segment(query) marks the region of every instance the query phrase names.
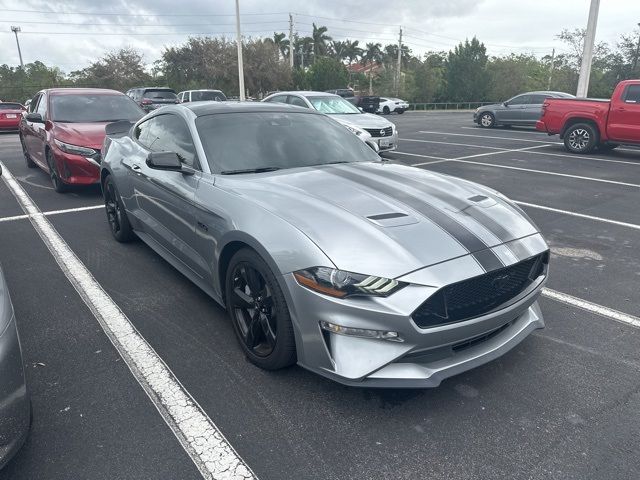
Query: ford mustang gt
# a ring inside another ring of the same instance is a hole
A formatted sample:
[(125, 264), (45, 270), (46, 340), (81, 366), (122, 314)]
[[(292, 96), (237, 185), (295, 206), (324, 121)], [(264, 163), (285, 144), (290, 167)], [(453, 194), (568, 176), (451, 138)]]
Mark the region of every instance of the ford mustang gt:
[(549, 249), (537, 228), (520, 209), (502, 195), (478, 184), (386, 161), (340, 125), (318, 112), (272, 103), (193, 103), (166, 107), (149, 114), (134, 124), (122, 122), (107, 125), (101, 179), (108, 222), (114, 238), (122, 243), (137, 236), (227, 309), (242, 350), (253, 363), (268, 370), (296, 364), (348, 385), (380, 387), (433, 387), (448, 377), (487, 362), (507, 352), (544, 323), (537, 300), (548, 273)]

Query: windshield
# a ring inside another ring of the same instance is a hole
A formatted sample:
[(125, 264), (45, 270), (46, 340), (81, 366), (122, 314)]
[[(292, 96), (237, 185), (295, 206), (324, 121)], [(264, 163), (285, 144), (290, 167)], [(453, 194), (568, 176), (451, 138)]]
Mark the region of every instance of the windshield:
[(341, 125), (326, 117), (314, 114), (300, 113), (253, 112), (243, 113), (216, 114), (199, 117), (196, 121), (196, 126), (212, 171), (216, 173), (232, 173), (239, 170), (270, 169), (284, 169), (334, 163), (345, 163), (365, 161), (380, 161), (379, 157), (372, 149)]
[(177, 95), (173, 91), (165, 90), (146, 90), (144, 93), (143, 98), (150, 99), (168, 99), (173, 100), (177, 99)]
[(7, 103), (0, 103), (0, 110), (21, 110), (25, 108), (20, 104), (16, 103), (11, 103), (5, 102)]
[(360, 114), (361, 112), (351, 103), (338, 96), (329, 96), (325, 97), (315, 96), (306, 97), (311, 103), (315, 109), (324, 114)]
[(130, 98), (122, 94), (118, 95), (92, 94), (75, 94), (73, 95), (52, 95), (51, 100), (51, 119), (58, 122), (73, 123), (110, 122), (121, 120), (136, 121), (145, 114)]
[(191, 101), (226, 101), (226, 96), (222, 92), (216, 91), (191, 91)]

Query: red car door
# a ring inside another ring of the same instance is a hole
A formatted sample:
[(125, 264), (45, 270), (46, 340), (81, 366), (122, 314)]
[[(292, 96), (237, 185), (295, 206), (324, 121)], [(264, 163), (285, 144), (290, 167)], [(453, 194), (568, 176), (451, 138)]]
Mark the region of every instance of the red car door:
[(623, 91), (620, 98), (612, 99), (608, 120), (608, 124), (607, 131), (609, 139), (613, 141), (630, 142), (636, 143), (640, 142), (640, 84), (630, 84)]

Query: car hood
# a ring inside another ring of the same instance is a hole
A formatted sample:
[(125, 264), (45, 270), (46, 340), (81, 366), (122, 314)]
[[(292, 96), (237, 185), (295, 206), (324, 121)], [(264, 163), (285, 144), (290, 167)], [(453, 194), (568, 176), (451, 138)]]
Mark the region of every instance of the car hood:
[(300, 230), (318, 246), (339, 269), (355, 272), (394, 278), (418, 269), (479, 251), (536, 233), (537, 229), (517, 207), (496, 192), (471, 182), (407, 166), (383, 162), (340, 164), (285, 170), (269, 173), (245, 175), (241, 177), (218, 177), (215, 185), (229, 189), (279, 216)]
[(101, 150), (105, 136), (105, 127), (109, 122), (83, 123), (65, 123), (55, 122), (53, 132), (55, 138), (63, 142), (75, 145)]
[(364, 113), (359, 114), (336, 114), (328, 115), (332, 118), (341, 123), (356, 126), (360, 128), (386, 128), (393, 125), (392, 123), (385, 119), (376, 115)]
[(495, 103), (497, 104), (484, 105), (479, 109), (483, 110), (490, 110), (505, 109), (506, 107), (501, 103)]

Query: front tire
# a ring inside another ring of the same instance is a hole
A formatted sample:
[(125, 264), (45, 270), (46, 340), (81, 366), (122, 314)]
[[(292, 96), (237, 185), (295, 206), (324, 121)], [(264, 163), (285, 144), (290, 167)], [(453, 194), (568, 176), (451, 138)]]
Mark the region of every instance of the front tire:
[(478, 123), (480, 127), (485, 128), (493, 128), (495, 125), (495, 118), (493, 114), (489, 112), (483, 112), (480, 116), (479, 122)]
[(135, 235), (129, 221), (121, 198), (110, 174), (105, 180), (103, 186), (105, 207), (107, 218), (111, 232), (116, 241), (123, 243), (129, 242), (135, 238)]
[(24, 157), (26, 165), (29, 168), (36, 168), (37, 164), (33, 161), (28, 153), (22, 134), (19, 135), (19, 136)]
[(585, 154), (591, 152), (598, 143), (599, 139), (597, 130), (590, 124), (586, 123), (579, 123), (569, 127), (564, 134), (564, 143), (565, 147), (569, 152), (581, 154)]
[(225, 298), (228, 313), (230, 317), (238, 340), (242, 349), (249, 360), (258, 367), (268, 370), (280, 369), (296, 363), (296, 351), (293, 327), (284, 295), (273, 273), (267, 264), (254, 250), (242, 249), (232, 257), (227, 270), (225, 282)]
[(54, 190), (58, 193), (65, 193), (69, 190), (69, 186), (61, 180), (52, 152), (49, 149), (46, 154), (46, 158), (49, 169), (49, 173), (50, 177)]
[(396, 110), (397, 113), (399, 114), (403, 114), (405, 110), (401, 109), (400, 110)]

